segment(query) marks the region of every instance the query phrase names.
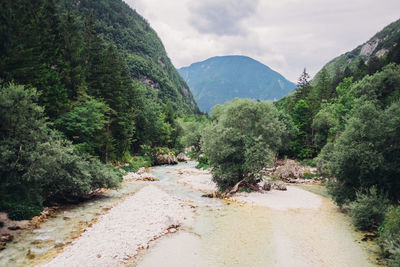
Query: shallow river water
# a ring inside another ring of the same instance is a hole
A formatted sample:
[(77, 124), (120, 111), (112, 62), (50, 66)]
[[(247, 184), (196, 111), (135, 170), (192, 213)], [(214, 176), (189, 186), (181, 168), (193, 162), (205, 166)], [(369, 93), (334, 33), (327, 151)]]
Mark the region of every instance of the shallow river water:
[[(301, 209), (279, 210), (263, 207), (218, 200), (213, 203), (203, 203), (199, 205), (193, 226), (186, 229), (182, 229), (178, 234), (165, 236), (157, 241), (147, 250), (143, 252), (132, 266), (376, 266), (376, 253), (378, 249), (374, 244), (361, 243), (362, 235), (354, 230), (348, 217), (338, 211), (337, 207), (327, 198), (319, 196), (322, 200), (320, 209), (316, 210)], [(153, 169), (153, 173), (162, 172), (166, 179), (173, 181), (175, 177), (169, 177), (164, 167), (157, 167)], [(323, 188), (314, 185), (309, 191), (321, 192)]]
[[(182, 166), (194, 166), (193, 162), (170, 166), (153, 167), (150, 172), (161, 180), (153, 184), (170, 194), (191, 202), (197, 207), (193, 222), (182, 228), (176, 234), (169, 234), (151, 243), (149, 249), (141, 251), (128, 265), (133, 266), (376, 266), (376, 245), (360, 241), (363, 235), (354, 230), (348, 217), (338, 211), (337, 207), (327, 198), (320, 196), (322, 203), (319, 210), (299, 209), (280, 210), (201, 197), (202, 193), (192, 190), (177, 183), (176, 170)], [(22, 231), (0, 254), (0, 266), (36, 266), (55, 256), (66, 245), (75, 239), (91, 223), (95, 223), (96, 218), (114, 206), (126, 196), (136, 192), (146, 185), (146, 183), (131, 182), (123, 184), (121, 189), (108, 191), (105, 196), (73, 207), (66, 207), (58, 211), (53, 217), (42, 223), (38, 229)], [(324, 190), (316, 186), (309, 191)]]

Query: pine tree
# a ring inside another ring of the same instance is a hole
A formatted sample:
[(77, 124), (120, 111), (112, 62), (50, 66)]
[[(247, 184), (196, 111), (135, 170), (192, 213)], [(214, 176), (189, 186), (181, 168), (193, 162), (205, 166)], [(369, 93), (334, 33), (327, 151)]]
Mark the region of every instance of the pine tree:
[(60, 65), (61, 73), (61, 79), (63, 84), (67, 90), (69, 100), (73, 101), (77, 100), (79, 94), (82, 94), (85, 86), (85, 79), (83, 71), (82, 49), (83, 45), (81, 40), (79, 38), (80, 33), (78, 25), (77, 25), (75, 16), (72, 13), (71, 9), (68, 8), (66, 14), (64, 14), (63, 18), (61, 31), (62, 45), (60, 53), (61, 55), (61, 61)]
[(84, 47), (83, 56), (85, 64), (85, 74), (86, 82), (88, 86), (88, 94), (97, 97), (101, 97), (101, 88), (103, 88), (102, 79), (99, 78), (105, 73), (102, 68), (104, 65), (103, 57), (104, 47), (103, 42), (96, 32), (95, 26), (96, 22), (92, 14), (91, 13), (85, 22), (84, 35)]
[(305, 99), (310, 92), (312, 88), (309, 81), (310, 77), (310, 76), (307, 72), (305, 67), (304, 69), (298, 80), (297, 85), (297, 87), (295, 93), (295, 101), (293, 102), (297, 103), (300, 99)]

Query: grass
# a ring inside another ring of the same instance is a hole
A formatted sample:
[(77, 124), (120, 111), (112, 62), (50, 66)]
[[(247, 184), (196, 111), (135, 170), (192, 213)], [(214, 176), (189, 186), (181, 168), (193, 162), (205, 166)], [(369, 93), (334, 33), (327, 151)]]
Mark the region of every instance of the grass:
[(207, 157), (208, 156), (203, 156), (198, 159), (198, 166), (197, 164), (196, 168), (206, 170), (210, 168), (211, 167), (209, 163), (209, 161)]
[(239, 192), (243, 192), (250, 193), (253, 191), (251, 189), (244, 187), (242, 189), (241, 188)]
[(137, 172), (141, 167), (145, 167), (146, 168), (151, 166), (152, 164), (150, 157), (146, 156), (134, 156), (131, 160), (128, 166), (121, 166), (121, 170), (122, 169), (128, 172)]
[(303, 166), (306, 166), (315, 167), (313, 168), (317, 167), (316, 162), (314, 159), (305, 159), (303, 160), (299, 163)]

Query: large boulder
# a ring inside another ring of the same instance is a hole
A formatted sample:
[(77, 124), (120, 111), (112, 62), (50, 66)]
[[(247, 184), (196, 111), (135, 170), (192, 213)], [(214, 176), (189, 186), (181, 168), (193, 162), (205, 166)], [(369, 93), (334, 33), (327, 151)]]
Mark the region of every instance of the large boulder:
[(177, 157), (176, 157), (179, 162), (185, 162), (189, 160), (189, 159), (185, 154), (181, 152), (181, 153), (178, 154)]
[(126, 175), (123, 177), (124, 181), (159, 181), (158, 178), (147, 172), (146, 173), (146, 169), (142, 167), (136, 172), (130, 172)]
[(177, 164), (178, 162), (177, 158), (174, 155), (170, 154), (160, 154), (156, 156), (156, 161), (157, 165), (163, 165), (167, 164), (171, 165), (173, 164)]

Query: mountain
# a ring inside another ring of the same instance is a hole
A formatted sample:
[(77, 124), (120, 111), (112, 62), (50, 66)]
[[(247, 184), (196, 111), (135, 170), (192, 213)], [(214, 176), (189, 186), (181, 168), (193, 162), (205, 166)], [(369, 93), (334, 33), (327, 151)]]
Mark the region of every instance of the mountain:
[(241, 98), (247, 98), (267, 100), (277, 100), (289, 93), (295, 88), (295, 84), (287, 80), (280, 74), (274, 71), (267, 66), (249, 57), (243, 56), (221, 56), (217, 57), (213, 57), (201, 62), (194, 63), (189, 66), (178, 69), (179, 72), (191, 88), (196, 101), (203, 112), (209, 112), (215, 104), (222, 104), (236, 97)]
[(96, 31), (101, 34), (103, 39), (108, 43), (115, 45), (118, 51), (123, 57), (127, 64), (132, 78), (138, 80), (147, 85), (150, 91), (163, 103), (171, 101), (174, 107), (180, 114), (185, 113), (197, 113), (199, 110), (196, 104), (187, 84), (180, 76), (168, 57), (164, 47), (160, 39), (145, 19), (121, 0), (59, 0), (59, 3), (67, 9), (73, 8), (83, 22), (91, 13), (96, 21)]
[[(361, 60), (368, 63), (371, 58), (380, 58), (387, 55), (398, 43), (400, 36), (400, 19), (385, 27), (366, 42), (360, 45), (351, 51), (343, 54), (333, 59), (324, 66), (324, 67), (332, 78), (338, 70), (343, 72), (347, 66), (349, 69), (355, 69)], [(316, 81), (320, 76), (322, 72), (318, 72), (313, 80)]]

